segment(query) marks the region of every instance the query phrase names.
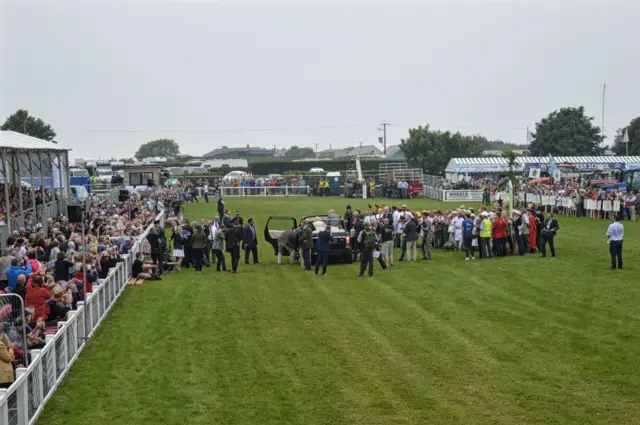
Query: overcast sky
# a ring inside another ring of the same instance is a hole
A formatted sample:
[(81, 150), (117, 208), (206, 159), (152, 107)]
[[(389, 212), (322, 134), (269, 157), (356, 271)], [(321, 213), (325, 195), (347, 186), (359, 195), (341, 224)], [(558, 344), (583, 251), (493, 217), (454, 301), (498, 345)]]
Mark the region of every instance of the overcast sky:
[(584, 105), (600, 126), (603, 83), (607, 83), (605, 130), (608, 136), (640, 114), (639, 1), (629, 0), (411, 2), (294, 2), (208, 2), (54, 1), (0, 0), (0, 121), (21, 107), (55, 127), (58, 142), (73, 149), (72, 157), (130, 157), (141, 143), (158, 138), (173, 138), (180, 144), (182, 153), (201, 154), (221, 146), (289, 147), (294, 145), (324, 148), (377, 143), (379, 123), (386, 120), (393, 124), (388, 129), (389, 144), (397, 144), (411, 126), (429, 123), (435, 128), (482, 134), (487, 137), (524, 144), (527, 127), (559, 107)]

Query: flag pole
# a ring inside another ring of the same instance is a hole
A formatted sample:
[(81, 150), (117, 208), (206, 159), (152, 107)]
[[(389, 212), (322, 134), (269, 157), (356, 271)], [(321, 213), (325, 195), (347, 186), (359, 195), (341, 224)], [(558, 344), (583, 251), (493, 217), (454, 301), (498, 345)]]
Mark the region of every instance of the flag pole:
[(629, 141), (628, 128), (625, 128), (622, 139), (622, 142), (625, 143), (626, 147), (626, 156), (630, 155), (628, 153)]
[(601, 130), (603, 138), (602, 140), (602, 144), (604, 145), (606, 137), (605, 132), (605, 107), (606, 87), (606, 83), (604, 83), (602, 93), (602, 101), (601, 122)]

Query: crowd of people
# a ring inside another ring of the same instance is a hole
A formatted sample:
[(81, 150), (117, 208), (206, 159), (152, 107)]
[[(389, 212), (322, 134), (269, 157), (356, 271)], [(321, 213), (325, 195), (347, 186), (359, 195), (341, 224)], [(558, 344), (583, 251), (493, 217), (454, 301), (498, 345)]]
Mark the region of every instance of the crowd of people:
[[(314, 222), (302, 221), (298, 228), (284, 231), (277, 240), (278, 263), (281, 264), (283, 255), (289, 255), (291, 263), (298, 257), (302, 270), (313, 271), (312, 249), (315, 248), (315, 274), (326, 274), (330, 245), (336, 228), (343, 229), (349, 236), (353, 261), (360, 261), (360, 275), (372, 275), (375, 258), (384, 270), (395, 266), (394, 248), (400, 248), (399, 262), (418, 261), (420, 251), (422, 260), (432, 260), (432, 249), (439, 249), (464, 252), (466, 260), (482, 259), (539, 253), (544, 258), (547, 254), (547, 246), (552, 257), (556, 255), (554, 239), (560, 227), (552, 212), (545, 214), (543, 209), (523, 208), (508, 215), (508, 204), (501, 206), (497, 204), (492, 208), (482, 207), (478, 209), (461, 207), (453, 210), (427, 210), (412, 213), (405, 204), (400, 207), (378, 206), (365, 214), (360, 210), (348, 207), (342, 218), (331, 209), (326, 218)], [(161, 270), (179, 270), (193, 266), (196, 273), (202, 272), (202, 267), (215, 267), (217, 271), (237, 272), (243, 250), (245, 264), (258, 263), (258, 236), (251, 217), (245, 222), (239, 210), (232, 216), (223, 199), (217, 196), (218, 214), (211, 220), (190, 221), (185, 217), (176, 220), (170, 237), (166, 238), (162, 230), (153, 230), (147, 237), (151, 246), (152, 258)], [(231, 264), (227, 267), (225, 252), (230, 254)], [(133, 275), (145, 273), (139, 267)], [(317, 238), (314, 246), (312, 234)]]
[[(582, 179), (564, 179), (556, 183), (550, 178), (543, 178), (527, 182), (523, 181), (514, 188), (514, 202), (518, 205), (536, 204), (546, 211), (554, 211), (559, 214), (605, 219), (609, 218), (613, 214), (617, 216), (618, 220), (628, 220), (635, 221), (638, 205), (636, 193), (615, 188), (606, 189), (595, 186), (589, 186), (587, 181)], [(501, 204), (508, 199), (506, 188), (500, 187), (498, 181), (485, 178), (483, 179), (468, 179), (453, 183), (448, 183), (442, 187), (449, 189), (465, 189), (482, 191), (482, 201), (483, 205), (491, 206), (495, 203)], [(599, 201), (593, 209), (587, 209), (587, 201)]]
[[(596, 187), (583, 185), (576, 182), (561, 182), (557, 183), (547, 182), (542, 183), (530, 184), (523, 184), (521, 187), (521, 193), (533, 195), (540, 197), (551, 197), (554, 202), (552, 206), (561, 213), (566, 214), (574, 213), (579, 217), (585, 217), (590, 214), (594, 217), (604, 219), (611, 215), (606, 213), (612, 211), (617, 215), (619, 220), (629, 219), (634, 222), (636, 217), (637, 196), (633, 191), (623, 191), (618, 188), (614, 188), (610, 190), (603, 190)], [(586, 200), (598, 201), (602, 201), (604, 205), (601, 205), (590, 213), (586, 208)], [(569, 199), (573, 207), (571, 212), (565, 205), (564, 199)], [(617, 201), (620, 207), (618, 210), (614, 210), (614, 205)]]
[(135, 241), (153, 221), (163, 198), (166, 202), (171, 199), (165, 195), (161, 197), (135, 194), (125, 203), (108, 199), (92, 202), (78, 222), (73, 222), (63, 215), (48, 219), (45, 227), (40, 223), (32, 228), (23, 227), (13, 231), (6, 241), (0, 257), (0, 292), (19, 295), (23, 299), (24, 313), (24, 322), (20, 306), (11, 302), (12, 298), (2, 298), (0, 302), (0, 387), (8, 387), (13, 381), (13, 369), (25, 363), (25, 354), (30, 349), (43, 347), (46, 333), (55, 333), (58, 321), (65, 320), (69, 311), (77, 309), (78, 302), (83, 300), (87, 294), (93, 291), (93, 286), (102, 282), (132, 248)]
[[(20, 215), (20, 201), (22, 198), (22, 211), (27, 211), (34, 208), (34, 206), (49, 202), (52, 200), (50, 191), (45, 189), (44, 195), (43, 197), (42, 191), (37, 188), (22, 187), (22, 197), (20, 197), (20, 188), (16, 185), (10, 184), (8, 188), (9, 190), (9, 200), (5, 199), (5, 184), (0, 182), (0, 225), (4, 225), (6, 222), (8, 214), (10, 211), (12, 216)], [(35, 205), (33, 203), (35, 198)]]

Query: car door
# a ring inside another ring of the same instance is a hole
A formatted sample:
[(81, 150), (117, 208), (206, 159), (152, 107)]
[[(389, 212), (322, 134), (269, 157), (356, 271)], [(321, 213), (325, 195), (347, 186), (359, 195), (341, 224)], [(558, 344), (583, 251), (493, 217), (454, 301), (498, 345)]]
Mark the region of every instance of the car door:
[(284, 231), (297, 227), (297, 221), (294, 217), (280, 216), (270, 216), (267, 221), (264, 232), (265, 241), (269, 243), (273, 246), (275, 256), (278, 252), (278, 239)]

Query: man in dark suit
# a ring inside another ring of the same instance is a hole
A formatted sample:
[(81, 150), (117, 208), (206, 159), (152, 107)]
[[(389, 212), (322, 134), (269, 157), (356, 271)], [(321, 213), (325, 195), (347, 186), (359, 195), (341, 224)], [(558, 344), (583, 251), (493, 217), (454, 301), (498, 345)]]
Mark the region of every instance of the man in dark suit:
[(357, 211), (354, 215), (354, 223), (353, 227), (354, 231), (354, 237), (351, 238), (353, 246), (353, 250), (354, 256), (353, 261), (357, 261), (358, 257), (358, 253), (360, 252), (362, 248), (360, 244), (357, 239), (360, 234), (364, 229), (364, 224), (360, 217), (360, 215)]
[(217, 203), (217, 208), (219, 217), (224, 217), (225, 213), (225, 202), (222, 197), (221, 194), (220, 196)]
[(358, 236), (358, 241), (361, 245), (362, 249), (360, 263), (360, 271), (359, 276), (364, 276), (364, 273), (368, 266), (368, 272), (369, 276), (373, 276), (373, 253), (379, 241), (375, 230), (369, 223), (365, 223), (363, 231)]
[(554, 237), (559, 229), (558, 221), (554, 218), (552, 213), (548, 213), (548, 218), (545, 222), (543, 227), (541, 233), (543, 240), (541, 250), (542, 254), (541, 255), (542, 257), (546, 257), (546, 246), (548, 242), (550, 249), (552, 257), (555, 257)]
[(234, 224), (239, 223), (241, 227), (244, 223), (244, 221), (240, 214), (240, 212), (238, 209), (235, 214), (235, 216), (232, 220), (232, 221)]
[(317, 242), (316, 246), (317, 250), (317, 258), (315, 270), (315, 273), (317, 276), (321, 263), (323, 268), (322, 275), (325, 275), (328, 263), (328, 257), (330, 246), (330, 242), (333, 241), (333, 237), (330, 231), (330, 228), (326, 227), (323, 222), (322, 226), (318, 225), (316, 226), (316, 230), (319, 230)]
[(253, 218), (249, 218), (247, 224), (243, 230), (243, 245), (245, 252), (245, 263), (249, 265), (249, 257), (250, 251), (253, 255), (253, 260), (254, 264), (259, 264), (258, 257), (258, 251), (257, 247), (258, 241), (256, 235)]
[(238, 224), (233, 224), (231, 228), (226, 232), (226, 249), (231, 255), (232, 266), (230, 272), (236, 273), (240, 257), (240, 246), (242, 242), (243, 236), (242, 231), (242, 227)]
[(310, 256), (312, 247), (312, 229), (306, 221), (302, 221), (302, 233), (300, 237), (299, 243), (302, 250), (302, 256), (304, 264), (304, 271), (311, 271), (311, 260)]
[(226, 210), (223, 216), (220, 216), (224, 218), (222, 220), (225, 228), (229, 229), (233, 227), (233, 222), (230, 217), (230, 210)]

